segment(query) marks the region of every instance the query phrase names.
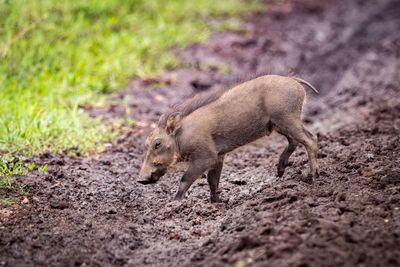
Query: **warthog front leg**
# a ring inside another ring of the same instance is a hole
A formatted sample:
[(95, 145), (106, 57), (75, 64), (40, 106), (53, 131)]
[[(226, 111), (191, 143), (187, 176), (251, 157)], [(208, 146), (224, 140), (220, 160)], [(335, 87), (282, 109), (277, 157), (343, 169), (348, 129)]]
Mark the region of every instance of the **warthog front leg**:
[(184, 175), (183, 176), (180, 183), (178, 191), (175, 197), (175, 200), (179, 200), (183, 199), (186, 192), (196, 179), (198, 178), (205, 172), (209, 169), (216, 165), (217, 160), (212, 157), (207, 157), (209, 158), (203, 158), (197, 159), (192, 161), (188, 169)]

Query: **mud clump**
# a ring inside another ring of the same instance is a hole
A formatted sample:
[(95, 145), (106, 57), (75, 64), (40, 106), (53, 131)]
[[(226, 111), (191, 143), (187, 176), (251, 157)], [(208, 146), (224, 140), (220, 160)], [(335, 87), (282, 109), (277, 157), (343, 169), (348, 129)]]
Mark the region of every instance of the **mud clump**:
[[(82, 158), (46, 153), (33, 159), (39, 165), (48, 164), (47, 172), (32, 172), (17, 179), (29, 187), (28, 200), (0, 209), (0, 266), (66, 265), (87, 266), (166, 266), (233, 266), (239, 263), (248, 266), (400, 266), (400, 80), (400, 34), (400, 2), (392, 0), (372, 1), (306, 1), (270, 2), (270, 12), (256, 14), (244, 24), (244, 35), (226, 32), (214, 34), (208, 44), (192, 46), (179, 53), (192, 68), (165, 73), (158, 82), (145, 83), (136, 79), (119, 97), (131, 96), (126, 103), (140, 122), (98, 157)], [(201, 178), (191, 187), (186, 200), (170, 202), (185, 167), (180, 165), (154, 185), (144, 186), (136, 182), (143, 155), (143, 142), (149, 128), (168, 107), (198, 92), (224, 86), (249, 73), (266, 72), (284, 75), (291, 71), (308, 80), (322, 92), (320, 96), (309, 95), (305, 118), (309, 128), (318, 133), (320, 177), (310, 184), (301, 180), (308, 169), (305, 149), (299, 149), (291, 156), (290, 167), (282, 178), (276, 178), (277, 158), (287, 144), (278, 136), (263, 139), (228, 155), (222, 174), (220, 188), (221, 203), (213, 204), (208, 202), (209, 190), (206, 179)], [(119, 106), (105, 110), (87, 111), (92, 115), (103, 114), (110, 118), (125, 115), (125, 106)]]

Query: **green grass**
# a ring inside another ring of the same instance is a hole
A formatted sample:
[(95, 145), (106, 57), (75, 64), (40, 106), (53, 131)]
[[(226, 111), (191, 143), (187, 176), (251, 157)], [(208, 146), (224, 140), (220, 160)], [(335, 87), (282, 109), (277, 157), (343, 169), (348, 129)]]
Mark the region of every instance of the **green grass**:
[[(227, 0), (223, 1), (205, 0), (105, 0), (101, 1), (89, 0), (82, 1), (78, 0), (65, 1), (53, 0), (0, 0), (0, 192), (25, 190), (22, 185), (15, 182), (11, 177), (16, 174), (23, 174), (35, 167), (15, 159), (49, 150), (56, 153), (68, 153), (85, 155), (102, 150), (102, 144), (118, 135), (100, 118), (92, 119), (83, 111), (82, 106), (104, 106), (112, 93), (124, 88), (132, 76), (147, 77), (156, 75), (163, 71), (177, 67), (181, 63), (172, 50), (194, 43), (205, 41), (213, 30), (224, 29), (236, 30), (241, 23), (237, 15), (258, 9), (260, 5), (257, 0)], [(215, 18), (221, 18), (220, 26), (210, 26), (216, 23), (208, 23)], [(11, 203), (8, 198), (3, 198), (0, 202)], [(46, 171), (46, 166), (41, 166), (38, 171)]]
[[(29, 155), (48, 150), (55, 152), (71, 151), (83, 154), (101, 150), (101, 143), (113, 137), (110, 131), (99, 119), (90, 119), (81, 109), (81, 105), (105, 105), (104, 93), (113, 92), (124, 87), (133, 75), (141, 77), (156, 75), (164, 70), (175, 68), (179, 63), (171, 48), (181, 48), (195, 42), (204, 42), (209, 36), (211, 28), (210, 18), (222, 16), (227, 17), (234, 17), (241, 12), (254, 10), (259, 7), (258, 1), (232, 0), (221, 1), (205, 0), (153, 0), (105, 0), (101, 1), (87, 0), (83, 1), (75, 0), (68, 1), (48, 0), (0, 0), (0, 154)], [(236, 26), (238, 20), (233, 20)]]
[[(27, 186), (15, 181), (13, 176), (19, 174), (25, 174), (31, 171), (35, 168), (35, 163), (27, 164), (22, 162), (22, 160), (18, 160), (10, 155), (7, 155), (0, 160), (0, 193), (4, 193), (4, 195), (2, 194), (0, 198), (0, 205), (10, 205), (14, 204), (14, 200), (13, 202), (8, 195), (9, 192), (16, 192), (20, 194), (28, 194), (28, 190)], [(48, 165), (46, 165), (39, 167), (39, 171), (45, 171)]]
[(5, 199), (0, 199), (0, 208), (3, 204), (5, 206), (9, 206), (15, 204), (15, 202), (9, 198), (3, 198)]

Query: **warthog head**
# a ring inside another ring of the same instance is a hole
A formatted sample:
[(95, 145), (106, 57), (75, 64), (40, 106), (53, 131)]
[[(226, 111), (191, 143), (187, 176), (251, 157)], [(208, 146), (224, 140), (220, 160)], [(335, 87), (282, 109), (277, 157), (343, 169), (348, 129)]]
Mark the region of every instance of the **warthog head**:
[(179, 157), (175, 137), (180, 127), (181, 115), (178, 113), (170, 116), (166, 124), (165, 128), (158, 126), (148, 137), (145, 143), (145, 147), (146, 149), (142, 166), (140, 172), (140, 180), (137, 182), (144, 184), (149, 184), (156, 183), (166, 172), (168, 168), (175, 163)]

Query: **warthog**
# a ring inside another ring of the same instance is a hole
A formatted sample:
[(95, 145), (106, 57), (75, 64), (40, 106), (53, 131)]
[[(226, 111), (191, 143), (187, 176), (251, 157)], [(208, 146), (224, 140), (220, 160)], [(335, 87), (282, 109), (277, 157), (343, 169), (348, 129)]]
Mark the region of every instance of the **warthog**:
[(302, 85), (309, 87), (317, 93), (316, 89), (307, 82), (299, 78), (274, 75), (266, 75), (246, 82), (224, 91), (212, 91), (200, 94), (180, 104), (173, 107), (159, 119), (158, 125), (148, 137), (145, 144), (146, 150), (142, 167), (140, 173), (140, 183), (145, 184), (155, 183), (163, 176), (168, 168), (179, 161), (189, 161), (189, 166), (182, 178), (175, 199), (182, 199), (185, 193), (195, 180), (208, 171), (207, 177), (211, 193), (211, 202), (219, 201), (217, 190), (224, 161), (225, 154), (237, 148), (269, 134), (274, 130), (286, 137), (289, 144), (280, 156), (278, 167), (278, 176), (282, 177), (290, 156), (294, 151), (299, 143), (305, 146), (310, 164), (310, 176), (315, 177), (319, 175), (317, 160), (317, 136), (306, 129), (301, 120), (302, 108), (305, 101), (306, 92)]

